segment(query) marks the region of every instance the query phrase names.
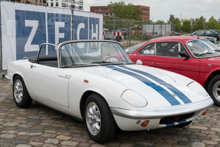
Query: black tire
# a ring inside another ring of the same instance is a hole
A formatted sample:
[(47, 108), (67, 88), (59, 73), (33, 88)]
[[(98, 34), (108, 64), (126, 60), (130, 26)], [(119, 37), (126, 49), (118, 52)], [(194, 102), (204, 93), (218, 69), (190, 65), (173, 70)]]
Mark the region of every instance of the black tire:
[(217, 90), (215, 94), (214, 90), (215, 92), (215, 88), (216, 86), (220, 88), (220, 84), (219, 86), (220, 82), (220, 75), (216, 75), (216, 76), (212, 78), (208, 84), (207, 90), (209, 94), (212, 98), (214, 102), (214, 103), (216, 106), (220, 106), (220, 99), (217, 98), (217, 95), (220, 95), (220, 90), (218, 93)]
[(175, 126), (175, 127), (180, 128), (182, 128), (191, 124), (192, 122), (193, 121), (188, 121), (190, 122), (183, 123)]
[[(113, 137), (115, 132), (115, 128), (116, 124), (114, 120), (113, 116), (107, 103), (106, 102), (100, 95), (96, 94), (91, 94), (87, 99), (85, 103), (84, 110), (84, 123), (86, 127), (88, 133), (91, 139), (99, 143), (104, 143), (111, 140)], [(98, 109), (95, 109), (95, 114), (97, 114), (98, 115), (93, 118), (92, 117), (94, 116), (91, 112), (90, 110), (92, 110), (94, 114), (94, 112), (92, 108), (94, 108), (94, 106), (96, 107), (97, 106)], [(94, 126), (94, 125), (98, 125), (100, 129), (95, 128), (96, 129), (98, 129), (94, 131), (92, 128), (94, 128)], [(94, 120), (96, 122), (97, 118), (100, 118), (100, 123), (95, 123), (94, 124)], [(89, 125), (89, 123), (92, 124), (93, 122), (93, 127), (92, 125)], [(96, 113), (96, 112), (100, 112), (101, 113)], [(93, 120), (92, 119), (96, 118)], [(94, 103), (95, 105), (93, 105)], [(89, 117), (90, 115), (90, 119)], [(90, 121), (91, 119), (92, 121)]]
[[(32, 100), (28, 92), (22, 77), (20, 75), (16, 75), (13, 81), (13, 97), (15, 102), (18, 107), (22, 108), (26, 108), (30, 106), (32, 102)], [(22, 90), (17, 91), (19, 90), (15, 87), (18, 87), (17, 83), (18, 85), (18, 83), (22, 85), (20, 86), (19, 87), (23, 89), (24, 90)], [(19, 98), (19, 95), (23, 95), (21, 96)]]
[(122, 38), (121, 36), (116, 36), (116, 39), (114, 39), (118, 42), (119, 42), (123, 39)]

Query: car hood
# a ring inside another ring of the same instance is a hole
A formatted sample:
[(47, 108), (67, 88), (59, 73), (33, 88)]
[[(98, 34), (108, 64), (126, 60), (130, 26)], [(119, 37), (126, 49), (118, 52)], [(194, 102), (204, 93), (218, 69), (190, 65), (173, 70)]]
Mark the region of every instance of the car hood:
[(174, 73), (159, 69), (145, 66), (137, 65), (118, 65), (114, 66), (101, 66), (93, 68), (87, 68), (83, 70), (112, 80), (124, 86), (128, 89), (134, 91), (145, 98), (148, 102), (148, 107), (166, 107), (179, 105), (183, 105), (196, 102), (202, 101), (210, 97), (208, 95), (204, 96), (199, 95), (188, 88), (187, 85), (194, 81), (190, 79), (175, 73)]

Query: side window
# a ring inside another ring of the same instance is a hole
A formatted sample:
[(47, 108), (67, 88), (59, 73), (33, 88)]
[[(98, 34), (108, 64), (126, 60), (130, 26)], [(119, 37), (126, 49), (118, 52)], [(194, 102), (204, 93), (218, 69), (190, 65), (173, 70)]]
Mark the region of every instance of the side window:
[(204, 31), (199, 31), (195, 32), (195, 35), (203, 35), (204, 33)]
[(187, 54), (188, 55), (189, 55), (184, 46), (180, 43), (180, 51), (181, 51)]
[(180, 56), (178, 54), (179, 49), (178, 51), (179, 46), (178, 48), (178, 43), (176, 42), (163, 42), (161, 43), (157, 43), (156, 46), (156, 55), (161, 56), (165, 56), (176, 57)]
[(215, 34), (211, 31), (207, 31), (205, 32), (207, 36), (208, 35)]
[(155, 53), (155, 43), (150, 43), (152, 44), (149, 44), (144, 47), (143, 48), (140, 52), (139, 50), (139, 54), (146, 55), (154, 55)]

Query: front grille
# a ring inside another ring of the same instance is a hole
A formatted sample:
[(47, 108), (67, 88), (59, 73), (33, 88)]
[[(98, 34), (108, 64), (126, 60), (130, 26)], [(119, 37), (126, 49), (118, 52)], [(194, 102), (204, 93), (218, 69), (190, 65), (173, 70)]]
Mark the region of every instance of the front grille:
[(184, 121), (184, 120), (189, 118), (193, 116), (195, 114), (193, 113), (188, 113), (190, 114), (179, 115), (173, 116), (165, 117), (161, 119), (159, 124), (170, 124), (176, 122)]

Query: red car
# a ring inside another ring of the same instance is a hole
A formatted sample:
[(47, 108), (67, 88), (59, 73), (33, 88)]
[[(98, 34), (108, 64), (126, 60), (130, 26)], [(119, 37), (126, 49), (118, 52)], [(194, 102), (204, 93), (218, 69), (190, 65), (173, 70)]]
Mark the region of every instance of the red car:
[(215, 103), (215, 105), (220, 106), (220, 51), (218, 47), (214, 44), (210, 42), (210, 41), (200, 37), (186, 36), (172, 36), (170, 37), (165, 37), (157, 38), (153, 39), (141, 44), (128, 48), (125, 50), (128, 55), (133, 62), (137, 64), (142, 64), (148, 66), (150, 66), (167, 70), (181, 74), (190, 78), (200, 83), (208, 92), (213, 99)]

